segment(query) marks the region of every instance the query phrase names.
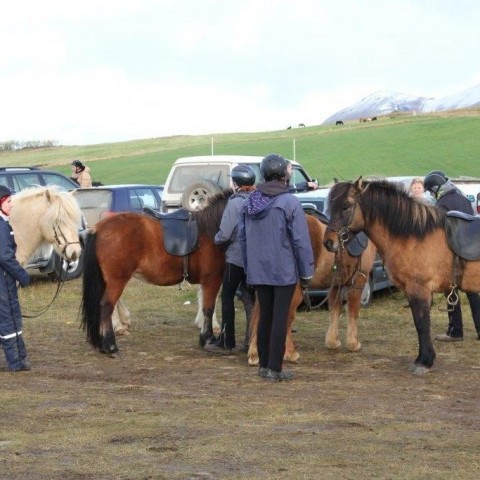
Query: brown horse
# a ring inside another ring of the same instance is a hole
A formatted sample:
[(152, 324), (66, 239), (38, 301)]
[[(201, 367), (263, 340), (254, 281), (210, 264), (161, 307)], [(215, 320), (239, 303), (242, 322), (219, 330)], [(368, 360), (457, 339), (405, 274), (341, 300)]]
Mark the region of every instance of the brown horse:
[(459, 261), (450, 248), (445, 233), (445, 214), (434, 207), (426, 205), (409, 197), (405, 191), (396, 185), (384, 180), (365, 182), (360, 178), (355, 182), (346, 182), (333, 185), (329, 195), (329, 206), (331, 214), (329, 230), (326, 234), (324, 244), (332, 253), (340, 250), (343, 242), (354, 232), (364, 231), (376, 246), (383, 259), (390, 278), (397, 287), (405, 292), (408, 298), (418, 336), (419, 352), (412, 369), (415, 374), (426, 374), (434, 364), (435, 352), (430, 335), (430, 313), (432, 292), (450, 293), (454, 284), (464, 291), (475, 292), (480, 291), (480, 261)]
[[(307, 221), (315, 262), (315, 271), (311, 283), (312, 288), (329, 288), (328, 301), (330, 322), (325, 341), (326, 346), (331, 349), (338, 349), (341, 345), (338, 335), (338, 323), (343, 309), (343, 301), (346, 295), (348, 310), (348, 320), (346, 340), (346, 345), (349, 350), (354, 351), (360, 350), (361, 344), (358, 338), (357, 322), (360, 308), (362, 291), (369, 278), (376, 256), (376, 250), (373, 243), (369, 241), (362, 255), (358, 257), (351, 256), (346, 249), (336, 254), (329, 252), (323, 245), (324, 236), (327, 227), (312, 215), (307, 215)], [(298, 360), (299, 354), (292, 339), (291, 330), (298, 306), (302, 303), (303, 297), (299, 284), (297, 286), (290, 307), (284, 360), (294, 362)], [(259, 311), (258, 302), (255, 302), (251, 323), (251, 336), (248, 357), (249, 365), (258, 365), (258, 355), (256, 341), (256, 334), (259, 317)]]
[(215, 195), (204, 209), (191, 214), (198, 224), (198, 248), (187, 256), (170, 255), (164, 247), (164, 229), (159, 221), (146, 215), (131, 213), (124, 213), (109, 217), (97, 223), (87, 237), (84, 253), (83, 291), (82, 298), (82, 324), (87, 334), (88, 342), (103, 353), (115, 354), (118, 350), (112, 325), (112, 312), (130, 278), (135, 277), (149, 283), (162, 286), (175, 285), (187, 278), (189, 282), (201, 284), (203, 295), (203, 309), (204, 321), (200, 336), (201, 347), (213, 340), (212, 315), (214, 311), (216, 298), (221, 285), (225, 262), (224, 251), (214, 244), (213, 239), (219, 228), (222, 213), (232, 190), (226, 190)]

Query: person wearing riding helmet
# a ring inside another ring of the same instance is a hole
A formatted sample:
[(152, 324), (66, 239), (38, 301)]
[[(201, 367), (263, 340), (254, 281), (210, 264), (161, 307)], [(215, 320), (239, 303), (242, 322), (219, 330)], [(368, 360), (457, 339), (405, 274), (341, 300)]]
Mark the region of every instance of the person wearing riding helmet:
[(90, 168), (85, 166), (82, 162), (78, 160), (74, 160), (71, 164), (72, 168), (72, 174), (71, 178), (78, 183), (80, 187), (85, 188), (92, 187), (92, 178), (90, 172)]
[(14, 372), (30, 370), (31, 366), (27, 358), (27, 354), (22, 331), (22, 318), (17, 289), (17, 282), (22, 286), (28, 285), (30, 280), (28, 272), (20, 265), (15, 256), (16, 252), (16, 245), (11, 227), (9, 223), (9, 218), (12, 207), (12, 191), (4, 185), (0, 185), (0, 340), (8, 365), (6, 370)]
[[(222, 322), (220, 335), (215, 342), (205, 345), (204, 349), (209, 352), (221, 354), (231, 354), (236, 345), (235, 334), (235, 312), (234, 301), (237, 289), (241, 283), (245, 284), (246, 277), (237, 233), (239, 217), (246, 199), (255, 188), (255, 173), (249, 165), (238, 165), (232, 169), (231, 176), (234, 192), (230, 197), (223, 213), (218, 233), (215, 236), (214, 241), (216, 245), (223, 246), (226, 250), (226, 263), (221, 295), (222, 305)], [(250, 302), (253, 306), (254, 294), (247, 290), (246, 295), (251, 295)]]
[[(470, 202), (463, 194), (448, 178), (443, 172), (438, 170), (431, 172), (424, 177), (424, 186), (425, 190), (430, 191), (435, 197), (437, 201), (435, 206), (446, 212), (454, 210), (462, 212), (467, 214), (474, 215), (473, 207)], [(435, 340), (447, 342), (463, 341), (463, 328), (462, 311), (459, 297), (459, 301), (448, 312), (449, 323), (445, 334), (436, 335)], [(477, 293), (466, 293), (467, 298), (469, 303), (478, 338), (480, 339), (480, 295)], [(456, 292), (458, 297), (458, 289)]]
[(314, 272), (314, 260), (305, 213), (298, 198), (290, 193), (287, 183), (287, 162), (281, 155), (271, 154), (262, 159), (260, 170), (265, 182), (257, 186), (257, 190), (251, 193), (245, 202), (239, 224), (239, 236), (244, 264), (247, 276), (247, 284), (255, 286), (260, 309), (260, 316), (257, 334), (257, 345), (259, 357), (259, 376), (270, 381), (284, 381), (293, 378), (293, 372), (282, 370), (287, 332), (288, 315), (291, 301), (296, 285), (299, 280), (302, 286), (307, 286)]

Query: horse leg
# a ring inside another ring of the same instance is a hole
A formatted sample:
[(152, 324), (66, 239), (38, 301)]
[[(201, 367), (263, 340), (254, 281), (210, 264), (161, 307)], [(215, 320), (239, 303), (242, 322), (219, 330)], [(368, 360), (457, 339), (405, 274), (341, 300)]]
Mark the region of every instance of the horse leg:
[(250, 327), (252, 313), (255, 301), (255, 294), (247, 288), (247, 286), (242, 282), (240, 291), (242, 296), (240, 298), (244, 306), (246, 318), (246, 324), (244, 338), (244, 347), (249, 347)]
[(112, 323), (114, 332), (118, 335), (130, 335), (131, 319), (131, 315), (128, 309), (125, 305), (121, 299), (119, 299), (116, 304), (113, 310), (112, 317)]
[(361, 344), (358, 338), (358, 330), (357, 325), (361, 302), (362, 289), (357, 286), (353, 286), (348, 289), (347, 298), (348, 319), (346, 341), (346, 346), (350, 351), (355, 352), (359, 351), (361, 348)]
[(113, 357), (118, 352), (118, 348), (116, 344), (115, 338), (115, 334), (113, 329), (112, 320), (112, 314), (114, 306), (111, 302), (106, 299), (106, 295), (105, 294), (100, 303), (100, 328), (101, 344), (99, 349), (101, 353), (109, 354)]
[(325, 344), (328, 349), (340, 349), (341, 343), (338, 337), (338, 323), (340, 315), (341, 315), (343, 306), (342, 289), (336, 285), (332, 285), (328, 293), (329, 315), (330, 322), (325, 339)]
[(292, 335), (292, 327), (296, 317), (296, 310), (303, 300), (303, 296), (300, 288), (298, 284), (297, 284), (291, 301), (287, 324), (287, 334), (285, 347), (284, 360), (293, 363), (297, 363), (300, 356), (296, 348)]
[(413, 374), (424, 374), (429, 372), (434, 362), (436, 354), (433, 345), (431, 338), (430, 325), (430, 314), (431, 294), (429, 291), (427, 296), (421, 297), (413, 295), (408, 295), (414, 321), (417, 332), (419, 344), (419, 353), (412, 367)]
[[(203, 303), (203, 294), (202, 287), (200, 284), (197, 294), (198, 307), (197, 312), (194, 323), (198, 328), (202, 329), (204, 324)], [(212, 326), (214, 330), (219, 332), (221, 328), (218, 322), (216, 314), (216, 310), (214, 310), (212, 318)]]
[(257, 346), (257, 331), (259, 320), (260, 314), (259, 301), (255, 301), (251, 315), (250, 326), (250, 335), (248, 344), (249, 346), (247, 355), (248, 365), (255, 366), (259, 364), (259, 360)]
[(203, 299), (203, 309), (202, 309), (204, 318), (203, 325), (199, 337), (199, 343), (202, 348), (208, 343), (211, 343), (216, 339), (213, 332), (212, 319), (215, 309), (215, 304), (222, 280), (219, 276), (218, 278), (210, 278), (207, 283), (202, 283)]

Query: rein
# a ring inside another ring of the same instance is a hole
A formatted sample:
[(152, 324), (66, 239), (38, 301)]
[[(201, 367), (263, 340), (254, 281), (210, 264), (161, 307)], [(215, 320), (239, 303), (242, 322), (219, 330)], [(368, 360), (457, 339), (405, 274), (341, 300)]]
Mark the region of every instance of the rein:
[[(80, 241), (77, 241), (69, 242), (58, 224), (56, 224), (53, 228), (54, 237), (55, 241), (62, 252), (62, 255), (65, 254), (66, 250), (69, 245), (77, 244), (81, 245)], [(64, 241), (63, 244), (61, 239), (65, 240)]]
[(23, 308), (22, 311), (22, 317), (25, 318), (36, 318), (42, 315), (49, 309), (56, 299), (64, 285), (66, 276), (66, 271), (62, 271), (62, 275), (60, 279), (58, 281), (56, 290), (52, 299), (45, 307), (40, 310), (33, 311), (33, 313), (23, 313)]

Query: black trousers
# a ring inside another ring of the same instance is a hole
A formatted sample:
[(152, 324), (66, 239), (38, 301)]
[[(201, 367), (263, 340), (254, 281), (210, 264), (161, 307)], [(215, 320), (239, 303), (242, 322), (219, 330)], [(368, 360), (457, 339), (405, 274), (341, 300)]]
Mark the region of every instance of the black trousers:
[(268, 368), (278, 372), (282, 371), (283, 358), (285, 351), (285, 345), (287, 330), (288, 313), (296, 284), (283, 286), (255, 285), (260, 309), (260, 318), (257, 333), (257, 346), (259, 358), (259, 367)]
[[(450, 312), (448, 312), (449, 323), (447, 331), (447, 334), (453, 337), (463, 337), (463, 329), (462, 312), (460, 299)], [(467, 298), (469, 303), (476, 331), (480, 339), (480, 295), (477, 293), (466, 293)]]
[(235, 337), (235, 312), (234, 301), (237, 289), (242, 282), (245, 282), (246, 276), (243, 268), (227, 262), (222, 285), (222, 292), (221, 296), (222, 304), (222, 318), (221, 333), (217, 341), (217, 345), (226, 348), (235, 348), (236, 344)]

